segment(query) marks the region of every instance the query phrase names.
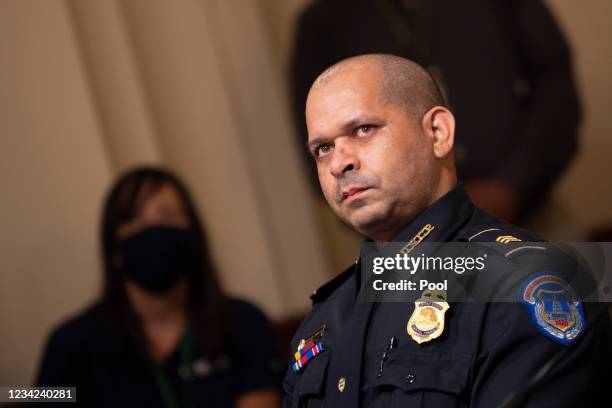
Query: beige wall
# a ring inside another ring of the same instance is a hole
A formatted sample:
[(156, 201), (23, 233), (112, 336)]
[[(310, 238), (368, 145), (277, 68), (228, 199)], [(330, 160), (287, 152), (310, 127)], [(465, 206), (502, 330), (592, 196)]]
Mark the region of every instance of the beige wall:
[(110, 168), (82, 65), (77, 54), (66, 9), (59, 2), (3, 1), (0, 16), (0, 60), (4, 61), (0, 81), (0, 196), (2, 200), (0, 246), (0, 385), (28, 384), (45, 332), (53, 322), (66, 313), (84, 305), (94, 294), (99, 283), (96, 255), (96, 228), (99, 204), (103, 188), (110, 181)]
[(282, 83), (275, 71), (261, 18), (254, 1), (227, 2), (219, 0), (132, 0), (128, 1), (0, 0), (0, 57), (5, 65), (0, 78), (1, 181), (2, 213), (0, 308), (0, 385), (23, 385), (31, 383), (47, 331), (96, 297), (100, 281), (97, 249), (98, 217), (102, 196), (117, 173), (137, 163), (162, 163), (178, 171), (190, 185), (208, 228), (223, 284), (231, 294), (255, 301), (274, 319), (305, 312), (309, 303), (308, 294), (330, 276), (311, 204), (283, 99)]
[(609, 43), (612, 38), (612, 28), (609, 22), (609, 17), (612, 13), (612, 2), (605, 0), (578, 2), (567, 0), (548, 0), (548, 4), (555, 13), (563, 27), (573, 47), (576, 71), (585, 114), (581, 131), (581, 148), (576, 160), (557, 189), (559, 200), (565, 204), (578, 225), (587, 231), (603, 224), (612, 225), (612, 163), (610, 158), (612, 154), (612, 122), (610, 118), (610, 108), (612, 104), (612, 48)]
[(292, 36), (295, 20), (303, 8), (309, 4), (312, 0), (256, 0), (260, 6), (259, 10), (264, 20), (267, 31), (268, 40), (272, 49), (272, 53), (277, 64), (284, 69), (290, 57), (293, 38)]

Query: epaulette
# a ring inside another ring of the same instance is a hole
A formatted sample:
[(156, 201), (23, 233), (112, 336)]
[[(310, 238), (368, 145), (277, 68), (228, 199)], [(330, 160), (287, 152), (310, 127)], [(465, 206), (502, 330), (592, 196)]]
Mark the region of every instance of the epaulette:
[(483, 244), (499, 253), (508, 259), (515, 256), (526, 252), (541, 251), (546, 251), (547, 247), (546, 242), (517, 227), (509, 225), (480, 226), (469, 231), (464, 237), (465, 241)]
[(357, 259), (353, 264), (348, 267), (340, 274), (335, 277), (312, 292), (310, 298), (313, 304), (324, 300), (340, 286), (350, 277), (353, 275), (354, 269), (359, 261)]

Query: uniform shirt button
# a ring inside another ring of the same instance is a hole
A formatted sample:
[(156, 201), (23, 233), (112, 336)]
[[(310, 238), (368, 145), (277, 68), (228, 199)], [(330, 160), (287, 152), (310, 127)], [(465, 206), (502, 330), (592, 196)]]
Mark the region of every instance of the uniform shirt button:
[(343, 392), (345, 388), (346, 384), (346, 380), (345, 377), (340, 377), (338, 381), (338, 390), (341, 392)]
[(415, 382), (416, 378), (414, 374), (411, 373), (407, 375), (404, 380), (406, 381), (404, 382), (411, 384)]

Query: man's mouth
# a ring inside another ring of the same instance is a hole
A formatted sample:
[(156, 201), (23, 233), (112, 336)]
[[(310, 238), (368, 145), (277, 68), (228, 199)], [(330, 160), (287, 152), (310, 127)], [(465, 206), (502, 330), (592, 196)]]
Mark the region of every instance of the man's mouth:
[(342, 201), (353, 198), (358, 196), (365, 191), (371, 188), (367, 186), (363, 186), (365, 187), (353, 187), (349, 189), (344, 191), (342, 194)]

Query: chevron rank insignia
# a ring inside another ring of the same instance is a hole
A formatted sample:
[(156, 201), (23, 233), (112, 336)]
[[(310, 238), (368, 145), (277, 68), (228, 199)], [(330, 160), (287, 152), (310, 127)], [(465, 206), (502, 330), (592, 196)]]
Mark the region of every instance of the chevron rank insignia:
[(522, 240), (518, 238), (511, 235), (501, 235), (503, 236), (499, 236), (496, 238), (496, 242), (504, 244), (507, 244), (511, 242), (521, 242)]

